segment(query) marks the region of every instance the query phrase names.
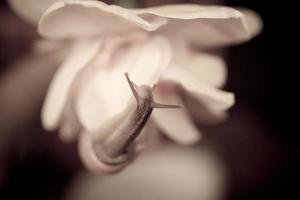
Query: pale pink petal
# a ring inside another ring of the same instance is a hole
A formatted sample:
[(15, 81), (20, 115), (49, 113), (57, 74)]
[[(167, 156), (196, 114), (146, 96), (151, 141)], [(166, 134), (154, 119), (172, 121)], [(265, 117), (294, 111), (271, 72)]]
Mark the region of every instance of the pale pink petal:
[(155, 30), (166, 22), (163, 18), (157, 18), (153, 21), (147, 21), (131, 12), (130, 10), (114, 5), (108, 5), (99, 1), (70, 1), (68, 2), (57, 2), (46, 11), (41, 18), (38, 29), (40, 34), (46, 37), (58, 39), (69, 38), (104, 36), (115, 34), (131, 32), (139, 30), (141, 28), (149, 31), (153, 31)]
[(231, 44), (238, 43), (249, 39), (259, 31), (257, 28), (253, 28), (252, 24), (260, 24), (261, 19), (254, 15), (245, 15), (237, 10), (229, 7), (221, 6), (208, 6), (192, 4), (182, 4), (178, 5), (168, 5), (164, 6), (132, 10), (137, 14), (147, 20), (149, 20), (158, 17), (167, 19), (168, 23), (160, 28), (157, 32), (168, 35), (169, 38), (174, 40), (183, 39), (198, 47), (209, 48)]
[(96, 130), (100, 128), (105, 121), (122, 112), (125, 108), (130, 97), (132, 97), (132, 93), (124, 75), (125, 72), (128, 72), (130, 77), (133, 82), (139, 85), (147, 84), (147, 85), (151, 86), (159, 80), (160, 76), (169, 63), (171, 58), (171, 50), (166, 40), (160, 37), (154, 37), (141, 44), (124, 47), (123, 51), (119, 52), (111, 51), (111, 60), (103, 60), (105, 67), (101, 67), (99, 62), (94, 70), (94, 73), (88, 72), (86, 81), (84, 81), (78, 98), (77, 111), (81, 122), (85, 129), (90, 130)]
[[(185, 108), (180, 108), (176, 109), (155, 109), (152, 114), (152, 118), (157, 124), (160, 129), (170, 138), (176, 142), (183, 145), (190, 145), (195, 143), (199, 141), (201, 137), (201, 133), (195, 125), (190, 116), (188, 112)], [(183, 105), (181, 99), (174, 93), (168, 93), (160, 92), (158, 87), (155, 93), (155, 101), (165, 104), (176, 105)]]
[(189, 57), (189, 60), (181, 67), (187, 70), (192, 74), (196, 77), (195, 78), (200, 80), (211, 86), (217, 87), (221, 87), (225, 85), (227, 74), (226, 64), (224, 60), (224, 59), (219, 56), (214, 55), (210, 54), (200, 53), (195, 53)]
[(223, 110), (221, 110), (213, 109), (206, 104), (200, 101), (191, 95), (187, 93), (184, 93), (183, 98), (184, 103), (185, 107), (188, 111), (197, 124), (202, 125), (211, 125), (222, 122), (223, 121), (227, 119), (227, 112)]
[(230, 108), (234, 103), (234, 97), (233, 93), (223, 91), (208, 85), (204, 82), (198, 79), (194, 75), (190, 73), (186, 70), (173, 64), (166, 71), (162, 76), (162, 80), (168, 80), (177, 83), (181, 84), (184, 88), (187, 91), (200, 101), (210, 107), (210, 109), (215, 110), (226, 110)]
[(56, 52), (60, 51), (58, 56), (59, 56), (63, 59), (65, 59), (66, 56), (72, 46), (73, 43), (69, 41), (61, 42), (63, 41), (57, 41), (57, 42), (49, 40), (41, 39), (36, 39), (32, 45), (32, 51), (35, 53), (43, 53), (52, 52)]
[(76, 113), (72, 113), (73, 115), (70, 114), (66, 120), (64, 120), (60, 129), (59, 130), (59, 135), (62, 141), (66, 142), (70, 142), (75, 140), (79, 133), (81, 129), (81, 126), (79, 122), (76, 118)]
[(52, 130), (56, 129), (59, 124), (65, 104), (67, 100), (68, 94), (74, 80), (79, 72), (95, 55), (99, 49), (101, 43), (98, 41), (89, 41), (80, 41), (75, 44), (69, 55), (64, 62), (57, 72), (53, 79), (49, 88), (48, 93), (45, 100), (42, 111), (42, 122), (44, 127), (48, 130)]
[(136, 140), (136, 144), (135, 148), (137, 152), (140, 152), (149, 149), (162, 147), (160, 146), (163, 145), (165, 141), (161, 131), (156, 123), (150, 118), (145, 125), (141, 133), (137, 138)]
[(223, 6), (206, 5), (188, 4), (168, 4), (170, 5), (165, 5), (153, 7), (144, 8), (140, 9), (132, 9), (133, 12), (139, 15), (145, 15), (149, 14), (166, 18), (170, 19), (181, 20), (205, 19), (220, 19), (237, 18), (241, 17), (241, 13), (239, 12), (235, 9), (229, 7)]
[(173, 58), (172, 62), (181, 67), (185, 69), (194, 75), (197, 79), (201, 80), (207, 84), (216, 87), (221, 87), (225, 84), (227, 76), (227, 72), (225, 60), (220, 56), (206, 53), (202, 52), (198, 52), (189, 45), (185, 41), (181, 40), (172, 40), (171, 44), (173, 49)]
[(238, 8), (238, 9), (242, 14), (243, 12), (243, 19), (246, 26), (246, 28), (252, 37), (256, 36), (258, 34), (262, 31), (263, 27), (263, 22), (260, 16), (255, 12), (249, 9), (245, 8)]
[(137, 44), (131, 45), (123, 45), (127, 41), (113, 39), (106, 42), (102, 50), (80, 75), (77, 99), (76, 104), (76, 112), (78, 113), (79, 119), (85, 130), (89, 130), (91, 131), (99, 129), (107, 119), (109, 119), (114, 115), (113, 110), (117, 109), (122, 110), (127, 102), (129, 100), (123, 98), (123, 93), (128, 91), (128, 84), (125, 79), (124, 73), (133, 65), (137, 57), (141, 47)]
[(59, 134), (61, 139), (66, 142), (70, 142), (75, 140), (80, 132), (82, 128), (81, 124), (80, 123), (76, 112), (75, 111), (75, 105), (74, 105), (76, 93), (74, 90), (78, 89), (77, 88), (76, 86), (70, 89), (70, 93), (68, 97), (67, 101), (63, 110), (63, 112), (59, 129)]

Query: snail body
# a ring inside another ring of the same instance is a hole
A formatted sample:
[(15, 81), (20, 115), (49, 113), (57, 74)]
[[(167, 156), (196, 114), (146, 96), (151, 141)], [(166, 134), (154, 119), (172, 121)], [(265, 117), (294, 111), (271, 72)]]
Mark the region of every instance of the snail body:
[(147, 85), (143, 85), (139, 86), (135, 85), (130, 79), (127, 73), (125, 73), (128, 82), (134, 97), (130, 99), (126, 109), (119, 117), (118, 124), (114, 126), (114, 131), (105, 138), (100, 144), (95, 141), (94, 147), (96, 151), (96, 154), (100, 161), (101, 161), (107, 165), (115, 166), (117, 165), (121, 165), (130, 160), (134, 157), (135, 151), (135, 140), (140, 134), (145, 125), (149, 118), (154, 108), (177, 108), (180, 106), (172, 105), (165, 105), (159, 104), (154, 102), (153, 97), (153, 88)]

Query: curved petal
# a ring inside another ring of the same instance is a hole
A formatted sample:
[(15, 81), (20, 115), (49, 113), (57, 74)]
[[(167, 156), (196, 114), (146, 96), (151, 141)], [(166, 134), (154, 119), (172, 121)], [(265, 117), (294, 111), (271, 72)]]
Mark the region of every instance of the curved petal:
[(162, 76), (162, 80), (166, 80), (173, 81), (180, 84), (189, 92), (196, 98), (201, 102), (206, 104), (208, 106), (213, 110), (225, 110), (230, 108), (234, 103), (234, 96), (232, 93), (226, 92), (210, 86), (200, 80), (199, 80), (187, 71), (175, 65), (170, 66), (168, 69)]
[(59, 130), (59, 134), (61, 139), (66, 142), (70, 142), (77, 138), (78, 134), (80, 133), (81, 129), (82, 128), (80, 123), (76, 111), (75, 113), (75, 108), (74, 104), (75, 100), (74, 100), (76, 93), (74, 90), (78, 89), (77, 88), (76, 86), (72, 86), (72, 88), (70, 90), (66, 104), (64, 107), (60, 125)]
[(62, 42), (62, 41), (57, 42), (50, 40), (40, 39), (36, 39), (32, 45), (32, 51), (35, 53), (43, 53), (52, 52), (56, 52), (60, 51), (58, 56), (64, 59), (69, 51), (73, 44), (73, 42), (69, 41)]
[(241, 17), (241, 13), (236, 10), (232, 8), (224, 6), (203, 5), (193, 4), (169, 4), (171, 5), (167, 5), (137, 9), (132, 9), (133, 12), (139, 15), (145, 15), (150, 14), (171, 19), (180, 20), (206, 19), (220, 19), (237, 18)]
[(160, 130), (155, 122), (150, 118), (145, 125), (145, 126), (140, 134), (137, 138), (136, 141), (136, 145), (135, 147), (138, 153), (148, 149), (161, 147), (161, 145), (163, 145), (165, 141), (162, 134), (161, 130)]
[[(178, 109), (154, 109), (152, 116), (153, 120), (157, 123), (159, 127), (165, 134), (176, 142), (183, 145), (190, 145), (195, 143), (199, 141), (201, 137), (201, 134), (190, 117), (188, 111), (184, 108), (180, 108)], [(167, 93), (160, 91), (159, 87), (157, 87), (155, 95), (155, 100), (160, 103), (168, 104), (173, 105), (182, 105), (182, 101), (180, 99), (176, 94), (171, 92)]]
[(223, 87), (226, 81), (227, 75), (226, 63), (222, 57), (210, 54), (200, 53), (198, 53), (191, 56), (190, 57), (187, 63), (183, 66), (182, 67), (186, 69), (192, 73), (197, 79), (202, 81), (211, 86), (218, 87)]
[(252, 38), (258, 34), (262, 31), (263, 27), (263, 22), (260, 16), (255, 12), (249, 9), (245, 8), (238, 8), (239, 11), (242, 12), (244, 17), (243, 18), (245, 24), (248, 31)]
[(200, 125), (211, 125), (219, 123), (227, 119), (227, 112), (223, 110), (214, 110), (208, 106), (191, 95), (187, 92), (183, 92), (183, 100), (185, 107), (188, 111), (189, 113), (195, 121), (195, 123), (199, 124)]
[(15, 12), (30, 23), (37, 25), (38, 21), (40, 18), (43, 12), (52, 4), (59, 0), (8, 0), (9, 5), (10, 5)]
[(197, 52), (190, 47), (185, 41), (181, 40), (172, 40), (173, 56), (172, 62), (177, 65), (189, 71), (194, 74), (197, 79), (201, 80), (207, 84), (216, 87), (221, 87), (225, 84), (227, 76), (227, 72), (226, 63), (224, 59), (220, 56), (212, 54), (201, 52)]
[(114, 5), (108, 5), (99, 1), (71, 1), (69, 2), (58, 2), (52, 5), (43, 15), (39, 23), (38, 31), (43, 36), (56, 39), (85, 37), (104, 36), (120, 33), (136, 31), (141, 28), (149, 31), (153, 31), (167, 22), (162, 18), (157, 18), (153, 21), (147, 21), (131, 12), (130, 10)]
[(178, 5), (168, 5), (164, 6), (133, 10), (133, 12), (146, 20), (155, 18), (156, 17), (165, 18), (169, 21), (166, 25), (161, 27), (158, 31), (163, 34), (167, 34), (169, 38), (177, 40), (178, 38), (182, 38), (188, 41), (192, 44), (204, 48), (208, 48), (220, 46), (237, 43), (250, 39), (259, 30), (254, 28), (253, 24), (261, 24), (260, 19), (255, 15), (245, 15), (237, 10), (229, 7), (221, 6), (209, 6), (190, 4), (182, 4)]
[(128, 72), (130, 77), (134, 83), (141, 85), (146, 84), (151, 86), (158, 81), (159, 78), (163, 71), (169, 63), (171, 58), (171, 50), (166, 40), (160, 37), (154, 37), (139, 45), (125, 46), (122, 52), (111, 51), (111, 59), (109, 60), (103, 61), (106, 67), (102, 67), (98, 64), (94, 70), (94, 72), (87, 72), (87, 77), (82, 86), (77, 104), (77, 111), (80, 120), (85, 129), (90, 130), (96, 130), (100, 128), (105, 121), (122, 112), (125, 108), (129, 99), (132, 95), (132, 93), (125, 78), (124, 73)]
[(71, 113), (73, 114), (68, 115), (68, 119), (67, 117), (66, 120), (63, 121), (62, 126), (59, 131), (59, 135), (62, 141), (66, 142), (70, 142), (75, 140), (81, 129), (80, 123), (79, 122), (75, 117), (75, 113)]
[(65, 103), (66, 103), (69, 92), (73, 82), (80, 70), (95, 56), (99, 49), (101, 42), (92, 40), (90, 41), (84, 40), (86, 41), (80, 41), (75, 44), (68, 57), (59, 69), (53, 79), (50, 86), (43, 106), (42, 113), (42, 122), (44, 127), (48, 130), (52, 130), (56, 129), (58, 125), (61, 118)]

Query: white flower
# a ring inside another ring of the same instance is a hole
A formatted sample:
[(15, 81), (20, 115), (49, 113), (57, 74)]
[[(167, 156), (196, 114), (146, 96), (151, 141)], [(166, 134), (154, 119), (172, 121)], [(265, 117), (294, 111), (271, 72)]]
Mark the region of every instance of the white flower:
[[(133, 82), (139, 85), (147, 85), (151, 86), (158, 83), (154, 98), (157, 102), (168, 104), (183, 104), (179, 91), (183, 89), (204, 105), (209, 112), (218, 117), (223, 117), (226, 110), (234, 104), (234, 97), (232, 93), (220, 90), (226, 79), (225, 62), (219, 56), (196, 52), (195, 49), (204, 50), (243, 42), (248, 40), (259, 32), (261, 28), (260, 18), (253, 12), (248, 10), (239, 11), (232, 8), (221, 6), (204, 6), (189, 4), (164, 6), (141, 9), (127, 9), (114, 5), (108, 5), (99, 1), (58, 1), (48, 8), (39, 21), (38, 30), (41, 35), (49, 40), (69, 41), (73, 44), (68, 57), (57, 72), (50, 86), (44, 105), (42, 113), (42, 121), (45, 128), (51, 131), (59, 129), (62, 139), (69, 140), (75, 138), (80, 132), (80, 150), (83, 160), (87, 166), (93, 170), (111, 170), (111, 168), (100, 162), (93, 147), (95, 139), (100, 140), (104, 138), (113, 131), (112, 126), (116, 126), (116, 117), (125, 110), (132, 93), (123, 74), (128, 72)], [(198, 141), (201, 135), (194, 124), (188, 111), (184, 108), (173, 110), (155, 110), (150, 117), (167, 136), (180, 144), (192, 144)]]

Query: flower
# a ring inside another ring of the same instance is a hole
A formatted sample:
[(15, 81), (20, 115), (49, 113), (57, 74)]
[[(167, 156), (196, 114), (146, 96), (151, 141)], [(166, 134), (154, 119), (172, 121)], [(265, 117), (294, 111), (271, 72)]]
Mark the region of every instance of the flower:
[[(203, 50), (215, 48), (247, 41), (258, 33), (261, 29), (261, 20), (254, 12), (247, 10), (238, 10), (223, 6), (203, 6), (190, 4), (170, 5), (140, 9), (127, 9), (114, 5), (108, 5), (99, 1), (58, 1), (48, 8), (39, 20), (38, 31), (44, 37), (52, 41), (68, 41), (71, 45), (70, 51), (64, 62), (57, 72), (50, 86), (42, 111), (42, 121), (45, 128), (50, 131), (59, 129), (61, 137), (65, 140), (71, 140), (79, 136), (81, 157), (85, 164), (94, 171), (114, 171), (121, 168), (109, 166), (99, 160), (94, 147), (95, 141), (103, 141), (118, 125), (118, 116), (125, 111), (132, 94), (123, 75), (127, 71), (133, 82), (138, 85), (146, 85), (153, 86), (157, 84), (154, 95), (155, 100), (162, 103), (184, 105), (180, 92), (184, 90), (191, 95), (213, 115), (220, 118), (224, 117), (225, 112), (234, 104), (234, 94), (218, 89), (224, 85), (226, 77), (225, 62), (218, 56), (198, 52), (194, 49)], [(187, 109), (183, 108), (174, 110), (155, 110), (152, 114), (150, 119), (170, 138), (180, 144), (192, 144), (198, 141), (201, 135)], [(155, 134), (152, 131), (145, 134)], [(144, 141), (142, 136), (139, 141)]]

